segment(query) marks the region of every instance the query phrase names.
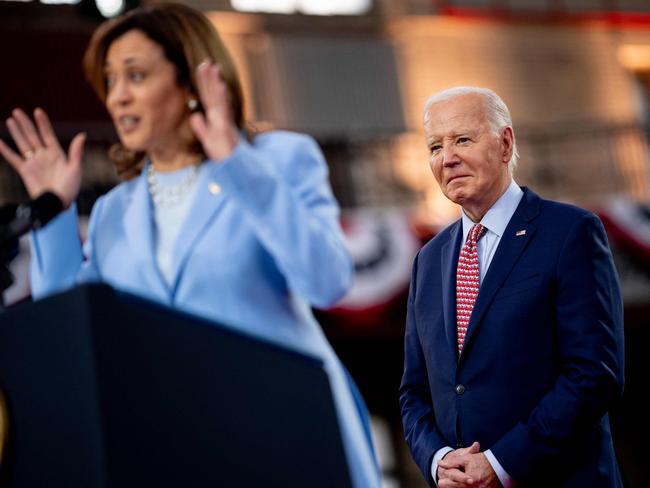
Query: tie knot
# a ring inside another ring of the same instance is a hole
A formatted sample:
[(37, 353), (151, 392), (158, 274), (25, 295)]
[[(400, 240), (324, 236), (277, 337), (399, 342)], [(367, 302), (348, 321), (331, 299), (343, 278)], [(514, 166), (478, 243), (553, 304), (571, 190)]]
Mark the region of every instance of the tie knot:
[(473, 246), (476, 246), (477, 243), (484, 234), (486, 230), (486, 228), (480, 224), (474, 224), (469, 233), (468, 238), (468, 243)]

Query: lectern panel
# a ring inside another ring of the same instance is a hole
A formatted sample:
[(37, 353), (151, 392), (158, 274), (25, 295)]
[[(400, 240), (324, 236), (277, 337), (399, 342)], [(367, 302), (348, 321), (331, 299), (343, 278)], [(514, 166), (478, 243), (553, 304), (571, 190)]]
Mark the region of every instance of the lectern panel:
[(350, 481), (327, 375), (318, 360), (237, 333), (229, 329), (99, 285), (88, 285), (11, 311), (0, 316), (0, 386), (4, 389), (10, 412), (9, 457), (3, 461), (2, 475), (7, 486), (125, 487), (134, 486), (272, 486), (347, 487)]

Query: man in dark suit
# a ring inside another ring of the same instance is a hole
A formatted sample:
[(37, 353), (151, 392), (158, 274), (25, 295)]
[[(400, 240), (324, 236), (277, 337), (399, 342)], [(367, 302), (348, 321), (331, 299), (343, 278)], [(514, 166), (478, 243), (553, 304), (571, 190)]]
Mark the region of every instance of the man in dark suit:
[(544, 200), (528, 189), (517, 186), (511, 176), (517, 157), (515, 138), (507, 106), (492, 90), (457, 87), (433, 95), (425, 106), (424, 126), (432, 171), (445, 196), (462, 207), (462, 217), (427, 243), (415, 258), (410, 289), (405, 340), (405, 362), (400, 398), (405, 437), (415, 460), (430, 484), (441, 488), (471, 486), (617, 487), (622, 485), (612, 443), (607, 411), (622, 392), (624, 363), (622, 305), (619, 285), (603, 226), (594, 214), (573, 206)]

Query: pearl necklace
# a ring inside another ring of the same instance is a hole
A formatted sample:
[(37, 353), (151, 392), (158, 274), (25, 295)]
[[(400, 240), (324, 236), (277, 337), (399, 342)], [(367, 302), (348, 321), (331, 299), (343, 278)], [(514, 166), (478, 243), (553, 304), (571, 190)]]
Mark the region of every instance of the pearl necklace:
[(181, 181), (173, 185), (167, 186), (159, 186), (153, 164), (149, 164), (147, 171), (147, 176), (148, 188), (154, 203), (166, 206), (175, 205), (181, 202), (189, 192), (197, 177), (198, 171), (196, 165), (190, 166), (190, 171), (185, 175)]

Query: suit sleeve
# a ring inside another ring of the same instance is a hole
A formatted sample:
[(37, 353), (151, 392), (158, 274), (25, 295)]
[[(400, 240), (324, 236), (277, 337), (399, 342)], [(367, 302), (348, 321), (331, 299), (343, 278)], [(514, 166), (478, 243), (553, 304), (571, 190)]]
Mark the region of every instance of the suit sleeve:
[(316, 307), (330, 307), (343, 296), (351, 284), (353, 269), (339, 222), (339, 208), (329, 186), (327, 165), (315, 141), (307, 136), (285, 133), (275, 133), (261, 136), (262, 142), (254, 145), (242, 140), (228, 159), (214, 167), (214, 178), (243, 211), (252, 224), (262, 245), (271, 256), (287, 281), (290, 290)]
[(507, 472), (517, 480), (523, 479), (553, 458), (558, 456), (576, 439), (585, 438), (621, 394), (624, 380), (623, 313), (619, 284), (603, 226), (599, 219), (591, 213), (579, 218), (568, 234), (557, 264), (555, 300), (556, 331), (561, 371), (554, 385), (535, 407), (526, 422), (519, 423), (496, 443), (491, 450)]
[(31, 239), (30, 284), (33, 298), (38, 299), (72, 287), (79, 282), (96, 281), (100, 280), (98, 271), (95, 263), (92, 243), (94, 239), (94, 230), (102, 199), (100, 198), (93, 208), (89, 223), (88, 238), (83, 249), (80, 238), (76, 205), (73, 205), (42, 228), (31, 232)]
[(434, 454), (440, 449), (447, 446), (436, 426), (435, 415), (432, 403), (426, 365), (416, 324), (414, 304), (416, 294), (417, 272), (419, 252), (414, 261), (407, 307), (407, 319), (405, 335), (405, 350), (404, 371), (400, 388), (400, 406), (405, 438), (414, 459), (419, 468), (431, 486), (435, 486), (431, 473), (431, 465)]

